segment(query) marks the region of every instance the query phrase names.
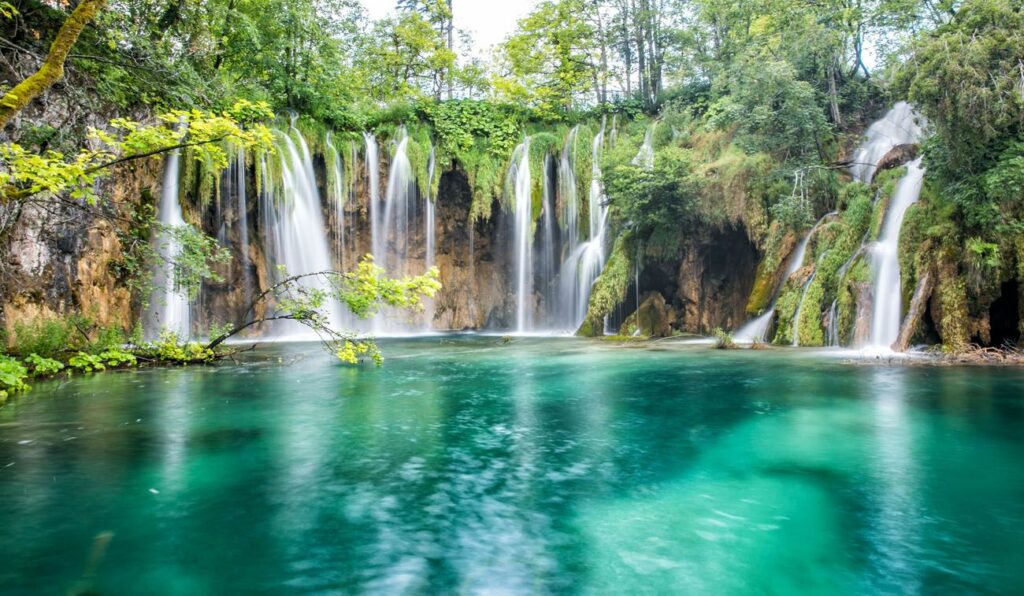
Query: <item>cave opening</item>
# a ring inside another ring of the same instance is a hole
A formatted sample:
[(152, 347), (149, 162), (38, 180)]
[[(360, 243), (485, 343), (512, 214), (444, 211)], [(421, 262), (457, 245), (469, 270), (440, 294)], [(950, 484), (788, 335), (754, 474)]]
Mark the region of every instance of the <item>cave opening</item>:
[(992, 303), (989, 309), (989, 315), (991, 330), (991, 346), (1000, 347), (1008, 343), (1016, 344), (1020, 339), (1020, 297), (1018, 281), (1014, 279), (1002, 284), (999, 298)]

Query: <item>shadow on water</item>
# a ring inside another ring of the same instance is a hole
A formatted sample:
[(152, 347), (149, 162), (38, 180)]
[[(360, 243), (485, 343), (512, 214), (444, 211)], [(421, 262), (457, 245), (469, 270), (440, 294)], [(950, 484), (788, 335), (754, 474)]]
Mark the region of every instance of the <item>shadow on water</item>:
[[(384, 341), (389, 360), (383, 370), (342, 368), (314, 346), (276, 345), (235, 366), (104, 375), (40, 388), (0, 419), (0, 583), (13, 593), (39, 593), (79, 582), (98, 534), (112, 532), (93, 585), (99, 592), (220, 593), (227, 591), (447, 591), (576, 592), (685, 589), (725, 593), (797, 591), (801, 586), (827, 591), (925, 591), (1015, 585), (1022, 540), (1013, 523), (1023, 521), (1021, 411), (1020, 372), (851, 366), (795, 352), (738, 352), (659, 346), (657, 351), (576, 340), (456, 336)], [(977, 457), (1003, 476), (948, 487), (975, 469)], [(990, 503), (985, 514), (970, 510), (979, 497)]]

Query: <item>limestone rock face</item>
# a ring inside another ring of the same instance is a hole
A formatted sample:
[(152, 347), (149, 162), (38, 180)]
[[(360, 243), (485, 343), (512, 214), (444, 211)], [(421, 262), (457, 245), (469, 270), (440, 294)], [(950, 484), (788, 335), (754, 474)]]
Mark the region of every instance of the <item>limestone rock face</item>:
[(675, 313), (666, 302), (664, 296), (658, 292), (648, 292), (642, 298), (639, 308), (625, 320), (620, 330), (620, 335), (641, 335), (649, 337), (667, 337), (671, 335), (673, 326), (676, 321)]
[(680, 310), (679, 329), (686, 332), (705, 334), (717, 328), (736, 329), (746, 320), (746, 305), (753, 286), (758, 260), (758, 253), (743, 231), (738, 229), (728, 229), (724, 231), (714, 230), (696, 234), (685, 242), (677, 271), (678, 288), (675, 293), (674, 303)]
[(127, 331), (138, 318), (138, 308), (118, 269), (125, 254), (121, 235), (129, 231), (126, 214), (139, 205), (151, 200), (158, 188), (161, 169), (160, 159), (118, 168), (102, 185), (103, 210), (82, 207), (73, 202), (43, 199), (41, 203), (24, 205), (8, 222), (9, 240), (3, 247), (2, 297), (0, 311), (9, 339), (13, 340), (15, 326), (42, 317), (56, 317), (75, 312), (83, 314), (101, 326), (118, 325)]

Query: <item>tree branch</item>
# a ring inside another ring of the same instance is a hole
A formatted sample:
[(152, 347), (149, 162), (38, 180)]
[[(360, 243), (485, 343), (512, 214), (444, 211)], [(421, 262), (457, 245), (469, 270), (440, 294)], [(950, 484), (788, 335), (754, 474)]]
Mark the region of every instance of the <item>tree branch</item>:
[(61, 27), (44, 62), (35, 73), (17, 85), (0, 99), (0, 129), (6, 126), (13, 117), (21, 111), (34, 99), (64, 77), (64, 62), (85, 26), (89, 23), (106, 4), (108, 0), (82, 0)]

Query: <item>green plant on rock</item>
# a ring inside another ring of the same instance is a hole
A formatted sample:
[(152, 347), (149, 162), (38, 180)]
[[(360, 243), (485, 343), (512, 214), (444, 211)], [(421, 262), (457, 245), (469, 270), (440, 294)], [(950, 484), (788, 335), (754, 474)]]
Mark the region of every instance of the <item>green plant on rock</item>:
[(25, 382), (29, 375), (28, 371), (22, 363), (16, 359), (12, 357), (4, 355), (0, 355), (0, 398), (6, 398), (12, 393), (26, 391), (31, 387)]
[(32, 375), (36, 377), (55, 375), (65, 369), (64, 363), (54, 359), (43, 357), (34, 353), (25, 358), (25, 363), (32, 367)]
[(625, 232), (617, 238), (605, 268), (595, 282), (592, 289), (586, 317), (576, 334), (585, 337), (596, 337), (603, 334), (604, 318), (625, 300), (631, 280), (632, 269), (630, 255), (633, 249), (633, 233)]
[(83, 352), (79, 352), (69, 359), (68, 364), (74, 369), (80, 372), (89, 373), (106, 370), (106, 366), (100, 356)]
[(133, 367), (137, 365), (137, 359), (135, 355), (120, 349), (109, 349), (102, 352), (97, 356), (109, 367)]

